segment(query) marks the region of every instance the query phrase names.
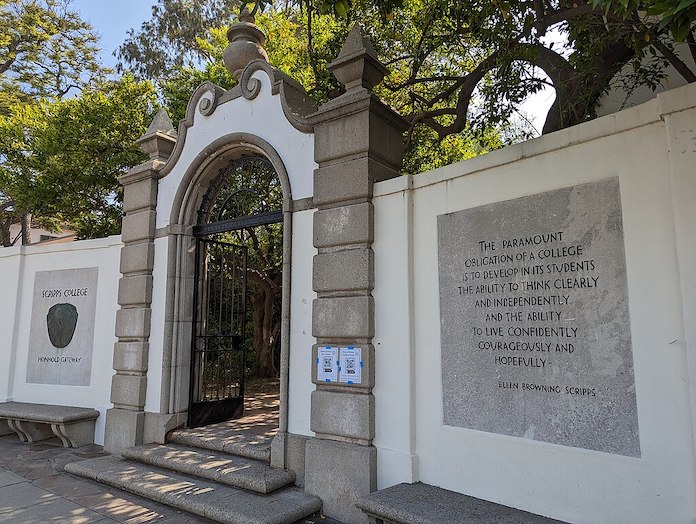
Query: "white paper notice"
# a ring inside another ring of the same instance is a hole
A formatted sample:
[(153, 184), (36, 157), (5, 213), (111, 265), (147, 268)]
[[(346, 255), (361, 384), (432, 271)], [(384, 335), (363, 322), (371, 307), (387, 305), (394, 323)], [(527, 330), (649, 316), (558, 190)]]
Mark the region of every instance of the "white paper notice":
[(323, 382), (337, 382), (338, 378), (338, 347), (325, 346), (325, 347), (318, 347), (317, 368), (317, 380)]
[(348, 348), (340, 348), (340, 365), (339, 370), (340, 382), (351, 384), (361, 384), (361, 373), (362, 369), (361, 348), (346, 347)]

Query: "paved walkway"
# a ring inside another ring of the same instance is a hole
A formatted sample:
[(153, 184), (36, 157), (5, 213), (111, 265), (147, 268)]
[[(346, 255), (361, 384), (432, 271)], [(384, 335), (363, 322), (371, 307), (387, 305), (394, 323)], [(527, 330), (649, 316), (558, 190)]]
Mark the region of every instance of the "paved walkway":
[[(21, 443), (15, 434), (0, 437), (0, 522), (4, 524), (54, 524), (117, 523), (140, 524), (147, 523), (170, 524), (206, 524), (212, 521), (182, 512), (170, 507), (93, 482), (75, 477), (63, 471), (65, 465), (72, 462), (105, 455), (100, 446), (92, 445), (74, 449), (63, 448), (59, 438), (54, 438), (31, 444)], [(255, 384), (250, 388), (252, 392), (245, 401), (245, 417), (235, 422), (222, 423), (213, 427), (198, 429), (202, 434), (211, 438), (222, 433), (229, 439), (234, 439), (240, 432), (251, 433), (262, 442), (271, 438), (277, 430), (278, 404), (277, 384)], [(300, 524), (339, 524), (332, 520), (318, 517), (305, 520)]]
[(69, 524), (98, 523), (124, 523), (135, 524), (155, 522), (163, 524), (179, 523), (183, 524), (208, 523), (212, 521), (183, 513), (172, 508), (98, 484), (71, 476), (63, 471), (67, 463), (103, 455), (99, 446), (87, 446), (76, 449), (63, 448), (61, 442), (56, 438), (32, 444), (21, 443), (15, 435), (0, 437), (0, 522), (16, 524), (63, 523)]

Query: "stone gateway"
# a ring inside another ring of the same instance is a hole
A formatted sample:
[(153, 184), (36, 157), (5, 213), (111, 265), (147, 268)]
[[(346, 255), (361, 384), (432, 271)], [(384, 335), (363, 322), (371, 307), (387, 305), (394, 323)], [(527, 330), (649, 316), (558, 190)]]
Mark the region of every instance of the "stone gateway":
[[(93, 441), (115, 456), (94, 458), (67, 466), (66, 470), (206, 518), (229, 522), (298, 522), (318, 511), (339, 523), (473, 521), (643, 523), (696, 521), (696, 148), (696, 83), (664, 93), (646, 104), (467, 160), (418, 174), (403, 173), (403, 140), (409, 124), (372, 92), (386, 73), (364, 31), (355, 26), (329, 68), (346, 90), (319, 107), (299, 84), (264, 60), (263, 35), (247, 11), (228, 32), (231, 48), (251, 50), (226, 58), (239, 83), (227, 90), (206, 81), (196, 89), (176, 130), (163, 109), (137, 142), (149, 157), (122, 176), (124, 217), (121, 236), (62, 244), (11, 247), (0, 250), (1, 301), (0, 434), (64, 438), (72, 446)], [(244, 381), (251, 354), (268, 354), (269, 382)], [(275, 312), (259, 346), (252, 328), (255, 316)], [(58, 427), (75, 421), (66, 409), (82, 412), (76, 427)]]

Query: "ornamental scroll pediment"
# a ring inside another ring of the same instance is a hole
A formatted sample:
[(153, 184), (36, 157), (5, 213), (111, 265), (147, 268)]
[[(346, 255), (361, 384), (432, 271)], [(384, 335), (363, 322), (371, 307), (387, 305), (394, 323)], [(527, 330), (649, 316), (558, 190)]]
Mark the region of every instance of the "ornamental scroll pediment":
[(241, 75), (239, 84), (226, 91), (221, 87), (209, 81), (204, 82), (195, 90), (188, 103), (185, 116), (180, 122), (178, 128), (178, 139), (171, 155), (166, 164), (160, 168), (160, 177), (166, 176), (173, 168), (181, 154), (185, 143), (188, 129), (193, 126), (197, 114), (207, 117), (211, 117), (221, 105), (231, 102), (239, 98), (243, 98), (250, 101), (257, 99), (262, 89), (263, 83), (255, 74), (260, 71), (270, 79), (271, 89), (271, 95), (280, 97), (281, 106), (286, 120), (296, 129), (304, 133), (313, 133), (313, 126), (306, 120), (305, 116), (315, 112), (317, 108), (316, 102), (308, 96), (300, 84), (263, 60), (252, 60), (244, 69)]

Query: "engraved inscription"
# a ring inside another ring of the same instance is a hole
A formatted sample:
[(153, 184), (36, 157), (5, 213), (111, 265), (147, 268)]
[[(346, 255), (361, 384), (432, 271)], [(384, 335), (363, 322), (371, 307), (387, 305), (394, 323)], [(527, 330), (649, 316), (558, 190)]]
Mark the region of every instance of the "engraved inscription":
[(438, 216), (438, 232), (444, 423), (450, 425), (624, 455), (640, 456), (627, 294), (623, 232), (618, 179), (610, 179)]

